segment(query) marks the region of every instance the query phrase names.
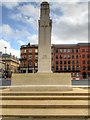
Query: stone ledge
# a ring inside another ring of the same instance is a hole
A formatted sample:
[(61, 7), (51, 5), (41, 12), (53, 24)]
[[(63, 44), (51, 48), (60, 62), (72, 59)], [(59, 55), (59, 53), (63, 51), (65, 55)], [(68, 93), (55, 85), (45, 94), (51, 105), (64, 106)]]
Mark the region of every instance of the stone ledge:
[(29, 91), (27, 90), (32, 91), (63, 91), (72, 90), (72, 86), (68, 85), (29, 85), (21, 86), (23, 85), (19, 86), (14, 86), (9, 89), (14, 90), (18, 91), (16, 90), (24, 91), (22, 90), (27, 91)]

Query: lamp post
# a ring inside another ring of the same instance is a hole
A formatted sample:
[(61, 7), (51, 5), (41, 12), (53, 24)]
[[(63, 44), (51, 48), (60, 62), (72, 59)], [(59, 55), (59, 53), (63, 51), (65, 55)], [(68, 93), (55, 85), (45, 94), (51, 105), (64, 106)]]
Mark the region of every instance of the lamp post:
[(7, 47), (3, 47), (5, 48), (5, 80), (6, 78), (6, 51)]

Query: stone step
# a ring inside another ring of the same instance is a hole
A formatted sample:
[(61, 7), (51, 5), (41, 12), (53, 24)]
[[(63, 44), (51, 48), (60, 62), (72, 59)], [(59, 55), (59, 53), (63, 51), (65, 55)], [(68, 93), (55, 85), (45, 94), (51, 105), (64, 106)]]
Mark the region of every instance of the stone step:
[(76, 96), (76, 95), (79, 96), (89, 96), (90, 94), (90, 93), (86, 92), (88, 93), (69, 93), (55, 92), (2, 92), (4, 93), (0, 93), (0, 95), (6, 96), (10, 95), (11, 96), (24, 96), (35, 95), (39, 95), (37, 96), (41, 95), (39, 96), (43, 95), (41, 96), (46, 95), (44, 96), (48, 95), (46, 96), (50, 95), (48, 96), (54, 95), (59, 96), (57, 95), (62, 96), (62, 95), (65, 96), (63, 95), (68, 96), (73, 96), (71, 95)]
[(64, 100), (28, 100), (30, 101), (24, 100), (16, 100), (18, 101), (14, 100), (3, 100), (1, 106), (3, 108), (89, 108), (88, 101), (82, 100), (84, 101), (80, 100), (76, 100), (74, 101), (72, 100), (68, 101)]
[(89, 100), (90, 98), (90, 97), (86, 96), (37, 96), (31, 95), (33, 96), (0, 96), (0, 99), (5, 100)]
[(0, 105), (0, 107), (5, 108), (10, 108), (8, 109), (13, 108), (41, 108), (39, 109), (46, 108), (54, 108), (52, 109), (59, 108), (82, 108), (80, 109), (84, 108), (88, 108), (86, 109), (90, 108), (90, 106), (86, 105)]
[(55, 104), (58, 105), (58, 104), (62, 105), (62, 104), (66, 105), (70, 104), (79, 105), (88, 105), (88, 104), (90, 101), (84, 100), (72, 100), (68, 101), (64, 100), (28, 100), (30, 101), (26, 100), (17, 100), (19, 101), (13, 100), (2, 100), (2, 104), (5, 105), (9, 105), (7, 104), (14, 105), (12, 104), (16, 105), (14, 104), (21, 105), (36, 105), (34, 104), (38, 105), (36, 104), (40, 105), (38, 104), (44, 105), (45, 104), (46, 105), (51, 104), (51, 105)]
[(57, 116), (49, 117), (50, 116), (46, 117), (48, 116), (42, 117), (44, 116), (40, 117), (34, 117), (24, 116), (20, 117), (22, 116), (18, 117), (3, 117), (2, 120), (90, 120), (90, 118), (82, 116), (81, 118), (81, 116), (79, 117), (80, 116), (76, 117), (78, 116), (70, 117), (71, 116), (67, 117), (69, 116), (63, 117), (55, 117)]
[(51, 117), (49, 116), (56, 117), (83, 117), (84, 116), (85, 117), (90, 116), (88, 113), (88, 109), (82, 108), (83, 109), (79, 108), (81, 109), (77, 108), (76, 109), (74, 108), (68, 108), (70, 109), (66, 108), (53, 108), (55, 109), (51, 108), (47, 108), (49, 109), (43, 108), (39, 109), (41, 108), (31, 108), (27, 109), (29, 108), (24, 109), (20, 108), (16, 109), (18, 108), (11, 108), (13, 109), (7, 108), (3, 108), (2, 111), (2, 113), (0, 113), (3, 117), (22, 117), (20, 116), (24, 117), (22, 116), (26, 117), (24, 116), (30, 117), (28, 116), (42, 117), (46, 116), (47, 117)]
[(59, 118), (68, 117), (72, 118), (79, 117), (77, 118), (83, 117), (87, 117), (89, 116), (88, 113), (90, 107), (88, 103), (90, 98), (88, 94), (89, 93), (85, 91), (79, 92), (81, 91), (75, 92), (76, 91), (68, 92), (49, 92), (51, 91), (43, 92), (26, 92), (22, 92), (10, 91), (4, 90), (2, 95), (0, 94), (1, 101), (0, 106), (2, 109), (2, 116), (5, 117), (16, 117), (16, 120), (19, 117), (23, 118), (24, 117), (61, 117)]

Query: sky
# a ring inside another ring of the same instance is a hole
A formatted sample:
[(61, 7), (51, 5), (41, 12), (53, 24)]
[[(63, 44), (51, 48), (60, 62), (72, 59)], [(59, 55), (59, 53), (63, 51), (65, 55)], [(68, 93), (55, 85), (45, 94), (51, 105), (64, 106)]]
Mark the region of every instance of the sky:
[[(13, 56), (14, 55), (19, 58), (20, 56), (20, 47), (21, 45), (25, 45), (29, 43), (32, 44), (38, 44), (38, 21), (40, 18), (40, 5), (44, 0), (0, 0), (0, 44), (0, 51), (4, 53), (5, 53), (5, 48), (3, 47), (7, 47), (6, 53), (7, 51), (8, 55), (10, 52)], [(50, 17), (52, 20), (53, 21), (52, 26), (52, 30), (51, 43), (54, 44), (68, 44), (87, 43), (88, 41), (88, 1), (90, 0), (46, 0), (50, 5)]]

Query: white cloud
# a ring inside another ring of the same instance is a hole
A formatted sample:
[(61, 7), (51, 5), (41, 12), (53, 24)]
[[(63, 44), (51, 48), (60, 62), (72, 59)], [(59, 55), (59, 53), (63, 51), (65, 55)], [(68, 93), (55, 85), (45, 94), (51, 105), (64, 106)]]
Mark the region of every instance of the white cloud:
[[(59, 5), (62, 13), (61, 17), (60, 15), (55, 15), (53, 22), (53, 33), (52, 33), (54, 37), (52, 37), (56, 40), (52, 40), (57, 42), (57, 43), (62, 41), (63, 39), (63, 43), (64, 42), (68, 41), (69, 44), (71, 41), (75, 41), (76, 40), (78, 42), (84, 42), (84, 41), (88, 42), (88, 5), (87, 3), (77, 4), (78, 3), (70, 4), (65, 4), (67, 3), (63, 4), (60, 3), (56, 4), (55, 8), (59, 8)], [(54, 6), (54, 5), (55, 4), (51, 5)]]
[(19, 46), (26, 44), (21, 40), (16, 41), (21, 45)]
[(27, 30), (23, 29), (18, 30), (20, 29), (13, 29), (10, 25), (6, 24), (2, 24), (4, 25), (0, 26), (0, 32), (4, 38), (10, 39), (12, 42), (12, 40), (16, 40), (16, 41), (20, 39), (25, 39), (26, 41), (26, 37), (30, 34)]
[(16, 13), (18, 14), (12, 14), (8, 16), (14, 20), (19, 21), (23, 20), (22, 19), (22, 14), (20, 13)]
[(2, 34), (9, 36), (13, 35), (12, 36), (14, 35), (14, 32), (12, 28), (7, 24), (2, 24), (4, 25), (0, 26), (0, 33), (2, 29)]
[(14, 2), (8, 1), (10, 2), (3, 2), (2, 5), (9, 9), (13, 9), (14, 7), (18, 6), (18, 2)]
[(38, 35), (34, 34), (35, 35), (31, 35), (27, 37), (28, 41), (28, 43), (33, 44), (38, 44)]
[(31, 16), (35, 18), (37, 18), (39, 15), (39, 8), (29, 3), (28, 4), (21, 6), (20, 6), (17, 8), (20, 12), (21, 13), (26, 16), (32, 17)]
[(4, 6), (9, 9), (12, 9), (18, 6), (20, 2), (28, 2), (28, 0), (0, 0), (0, 1), (2, 4)]
[(38, 28), (38, 21), (40, 14), (39, 16), (40, 12), (40, 11), (38, 7), (33, 5), (29, 3), (30, 4), (25, 4), (22, 6), (17, 7), (18, 13), (14, 14), (11, 14), (9, 15), (12, 20), (13, 18), (13, 20), (25, 23), (26, 25), (31, 27), (34, 29), (32, 30), (37, 30)]
[(0, 2), (3, 2), (1, 3), (6, 2), (12, 2), (10, 3), (19, 2), (28, 2), (30, 0), (12, 0), (14, 1), (10, 0), (2, 0), (4, 1), (0, 0)]
[(13, 49), (11, 45), (10, 46), (10, 42), (5, 41), (4, 39), (0, 39), (0, 51), (3, 53), (5, 53), (5, 48), (3, 47), (7, 47), (6, 53), (7, 52), (8, 54), (12, 53), (10, 54), (17, 56), (19, 59), (20, 55), (20, 50)]

